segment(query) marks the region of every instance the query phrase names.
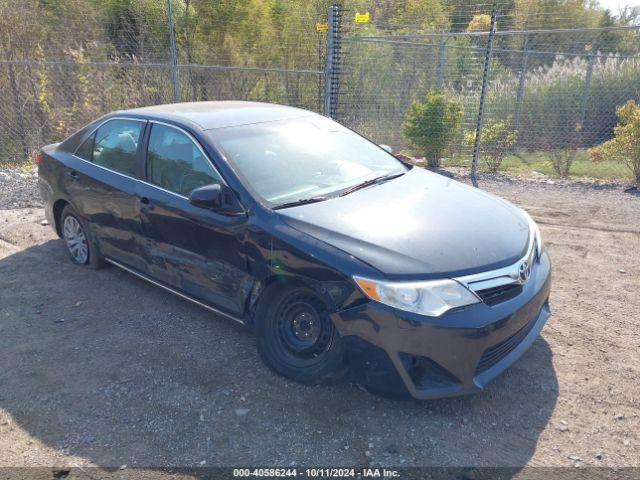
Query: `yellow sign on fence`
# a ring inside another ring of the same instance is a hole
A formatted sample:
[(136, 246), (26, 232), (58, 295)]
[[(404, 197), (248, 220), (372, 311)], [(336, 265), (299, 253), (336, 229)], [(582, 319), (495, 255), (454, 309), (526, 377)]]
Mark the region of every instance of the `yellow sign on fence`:
[(362, 14), (361, 14), (357, 12), (355, 14), (355, 22), (358, 23), (369, 23), (370, 19), (370, 13), (366, 12)]
[(317, 32), (322, 33), (326, 33), (328, 30), (328, 23), (316, 23), (316, 28)]

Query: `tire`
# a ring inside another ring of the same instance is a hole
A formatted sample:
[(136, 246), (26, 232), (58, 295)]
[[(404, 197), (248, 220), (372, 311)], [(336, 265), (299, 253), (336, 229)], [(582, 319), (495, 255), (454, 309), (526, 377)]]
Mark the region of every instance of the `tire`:
[(260, 355), (265, 364), (275, 372), (285, 377), (304, 384), (324, 384), (335, 383), (343, 377), (346, 371), (346, 359), (344, 343), (330, 317), (326, 305), (313, 290), (302, 286), (289, 286), (285, 287), (276, 284), (270, 287), (264, 292), (257, 311), (256, 322), (257, 344)]
[(98, 269), (103, 267), (105, 263), (96, 245), (92, 240), (85, 222), (80, 217), (71, 205), (67, 205), (63, 210), (60, 219), (60, 227), (62, 234), (62, 238), (68, 253), (71, 259), (75, 264), (94, 269)]

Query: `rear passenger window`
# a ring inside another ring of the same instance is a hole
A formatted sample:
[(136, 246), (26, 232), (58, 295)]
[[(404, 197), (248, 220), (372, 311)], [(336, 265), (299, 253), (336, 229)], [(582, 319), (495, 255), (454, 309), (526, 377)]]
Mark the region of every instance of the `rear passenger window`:
[(129, 175), (134, 176), (135, 168), (136, 153), (140, 140), (144, 123), (139, 121), (125, 120), (111, 120), (106, 123), (97, 130), (94, 143), (93, 154), (93, 162), (97, 164), (112, 170)]
[(177, 129), (159, 124), (154, 124), (150, 134), (147, 159), (148, 165), (148, 178), (150, 182), (162, 188), (187, 197), (195, 188), (214, 183), (222, 183), (222, 180), (209, 161), (194, 142), (185, 134)]

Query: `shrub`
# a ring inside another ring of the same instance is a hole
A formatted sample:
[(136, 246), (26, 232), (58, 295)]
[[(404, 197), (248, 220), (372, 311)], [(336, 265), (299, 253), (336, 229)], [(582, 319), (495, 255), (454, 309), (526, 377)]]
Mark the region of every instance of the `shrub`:
[(577, 123), (572, 132), (567, 132), (568, 134), (565, 139), (563, 148), (553, 142), (548, 148), (549, 162), (556, 175), (562, 178), (566, 178), (569, 177), (571, 168), (577, 156), (581, 138), (581, 125)]
[(617, 108), (616, 111), (618, 122), (614, 128), (614, 137), (598, 146), (589, 150), (592, 160), (597, 162), (609, 158), (623, 163), (627, 166), (634, 176), (637, 185), (640, 186), (640, 106), (633, 100), (629, 100), (623, 105)]
[(459, 127), (463, 113), (460, 103), (450, 98), (442, 92), (432, 90), (427, 95), (424, 101), (414, 101), (407, 112), (403, 126), (403, 134), (416, 150), (426, 158), (429, 166), (434, 167), (440, 166), (440, 160), (446, 148), (454, 138)]
[[(486, 122), (483, 127), (481, 135), (480, 150), (480, 155), (490, 172), (496, 173), (500, 168), (505, 156), (516, 142), (517, 138), (517, 133), (511, 127), (511, 118), (505, 119), (493, 119)], [(466, 136), (466, 140), (469, 145), (473, 145), (475, 138), (475, 131), (469, 131)]]
[(566, 178), (569, 177), (571, 167), (577, 155), (577, 150), (574, 148), (561, 149), (555, 148), (548, 151), (550, 163), (556, 175), (562, 178)]

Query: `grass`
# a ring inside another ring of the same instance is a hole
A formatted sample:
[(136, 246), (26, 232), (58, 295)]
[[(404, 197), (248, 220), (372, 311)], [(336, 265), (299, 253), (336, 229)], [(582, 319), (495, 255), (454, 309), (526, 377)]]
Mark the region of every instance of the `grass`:
[[(570, 178), (587, 178), (603, 180), (615, 180), (627, 182), (633, 180), (631, 173), (621, 162), (607, 161), (596, 163), (592, 161), (586, 151), (579, 151), (571, 168)], [(503, 161), (500, 172), (509, 175), (521, 177), (533, 177), (535, 171), (549, 177), (557, 177), (554, 171), (548, 155), (544, 152), (533, 152), (514, 155), (508, 155)], [(469, 157), (454, 157), (443, 162), (445, 166), (458, 166), (463, 167), (468, 166), (470, 162)], [(480, 159), (479, 166), (479, 171), (487, 171), (486, 167)]]

